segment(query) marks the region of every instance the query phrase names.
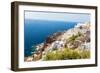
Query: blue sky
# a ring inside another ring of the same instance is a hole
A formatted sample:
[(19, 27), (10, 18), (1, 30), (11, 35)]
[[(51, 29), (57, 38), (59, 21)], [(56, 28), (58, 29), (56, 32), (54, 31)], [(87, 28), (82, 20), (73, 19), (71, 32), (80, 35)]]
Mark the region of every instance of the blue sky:
[(45, 20), (54, 21), (58, 21), (71, 22), (80, 22), (84, 23), (85, 22), (89, 22), (90, 20), (90, 14), (76, 13), (60, 13), (56, 12), (58, 13), (54, 12), (46, 12), (32, 11), (25, 11), (25, 19), (36, 20)]

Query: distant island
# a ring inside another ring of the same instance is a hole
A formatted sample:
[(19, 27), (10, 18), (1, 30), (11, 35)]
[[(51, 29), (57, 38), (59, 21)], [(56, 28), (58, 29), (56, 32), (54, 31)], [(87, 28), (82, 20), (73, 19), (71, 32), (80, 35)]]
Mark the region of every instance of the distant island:
[(50, 36), (48, 36), (45, 40), (45, 41), (40, 44), (36, 45), (35, 48), (36, 48), (35, 51), (33, 51), (31, 56), (29, 56), (25, 57), (24, 61), (26, 62), (37, 61), (43, 61), (58, 60), (63, 60), (78, 59), (86, 59), (90, 58), (90, 40), (91, 42), (90, 35), (90, 23), (77, 23), (79, 24), (75, 25), (75, 27), (68, 30), (63, 31), (59, 31), (55, 33)]

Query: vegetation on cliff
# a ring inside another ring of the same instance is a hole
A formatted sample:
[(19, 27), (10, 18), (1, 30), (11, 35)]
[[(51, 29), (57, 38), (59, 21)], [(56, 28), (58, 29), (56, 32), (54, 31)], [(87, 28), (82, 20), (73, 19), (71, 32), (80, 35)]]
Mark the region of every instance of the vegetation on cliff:
[(63, 48), (65, 49), (58, 51), (60, 50), (56, 50), (49, 52), (47, 52), (47, 53), (43, 59), (44, 60), (62, 60), (75, 59), (85, 59), (90, 58), (90, 51), (88, 50), (81, 50), (77, 49), (73, 50), (68, 48)]

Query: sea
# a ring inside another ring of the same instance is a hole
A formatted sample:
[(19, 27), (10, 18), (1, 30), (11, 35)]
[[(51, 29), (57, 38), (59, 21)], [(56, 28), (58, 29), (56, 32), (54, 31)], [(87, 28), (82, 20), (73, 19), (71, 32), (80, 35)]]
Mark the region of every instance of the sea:
[(32, 55), (32, 52), (34, 52), (36, 48), (34, 47), (37, 45), (44, 42), (47, 37), (52, 35), (57, 32), (61, 32), (66, 31), (69, 29), (74, 28), (75, 24), (76, 25), (78, 24), (76, 22), (72, 22), (58, 21), (44, 20), (38, 20), (26, 19), (24, 22), (24, 56), (26, 57)]

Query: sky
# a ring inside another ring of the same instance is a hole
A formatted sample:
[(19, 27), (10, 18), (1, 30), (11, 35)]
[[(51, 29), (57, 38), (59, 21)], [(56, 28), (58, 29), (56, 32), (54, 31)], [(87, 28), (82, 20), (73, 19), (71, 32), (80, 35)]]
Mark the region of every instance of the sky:
[(45, 20), (54, 21), (58, 21), (71, 22), (81, 22), (82, 23), (91, 21), (90, 20), (90, 14), (82, 13), (74, 13), (60, 12), (50, 12), (36, 11), (24, 11), (25, 19), (34, 20)]

